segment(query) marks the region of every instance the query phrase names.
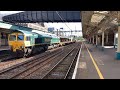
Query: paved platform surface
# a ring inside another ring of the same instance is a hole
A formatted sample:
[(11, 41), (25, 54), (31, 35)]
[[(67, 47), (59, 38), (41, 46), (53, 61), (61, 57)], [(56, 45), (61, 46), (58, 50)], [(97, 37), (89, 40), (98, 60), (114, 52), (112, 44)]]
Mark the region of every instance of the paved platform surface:
[[(105, 46), (104, 51), (101, 51), (100, 47), (96, 47), (94, 44), (94, 46), (91, 44), (85, 44), (82, 49), (80, 59), (78, 66), (76, 77), (76, 79), (100, 79), (100, 73), (101, 71), (101, 75), (102, 75), (104, 79), (120, 79), (120, 60), (116, 60), (115, 57), (115, 53), (117, 49), (115, 48), (110, 47), (106, 47)], [(100, 72), (97, 71), (97, 70), (94, 64), (93, 63), (92, 58), (91, 60), (90, 55), (85, 47), (85, 45), (87, 46), (92, 56), (92, 57), (94, 60)]]

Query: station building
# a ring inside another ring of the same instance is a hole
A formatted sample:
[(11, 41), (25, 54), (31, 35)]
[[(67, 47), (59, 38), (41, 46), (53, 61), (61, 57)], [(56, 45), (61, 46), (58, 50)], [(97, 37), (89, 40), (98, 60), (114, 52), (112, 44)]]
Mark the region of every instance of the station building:
[(8, 44), (8, 35), (10, 32), (11, 31), (3, 28), (0, 28), (0, 46), (7, 46)]
[(14, 24), (19, 25), (25, 27), (36, 29), (44, 32), (48, 32), (48, 27), (43, 23), (16, 23)]

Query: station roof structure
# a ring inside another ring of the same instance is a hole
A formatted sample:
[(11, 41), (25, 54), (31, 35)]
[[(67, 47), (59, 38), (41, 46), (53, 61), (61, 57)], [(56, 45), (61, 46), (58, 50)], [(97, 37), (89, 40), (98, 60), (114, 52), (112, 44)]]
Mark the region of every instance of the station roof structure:
[(11, 24), (1, 21), (0, 22), (0, 28), (12, 30), (14, 31), (15, 30), (21, 30), (28, 31), (32, 31), (32, 28), (24, 27), (16, 25)]
[(81, 11), (82, 18), (81, 22), (82, 20), (82, 29), (83, 37), (85, 38), (89, 38), (96, 34), (100, 34), (103, 30), (104, 31), (114, 30), (112, 31), (117, 32), (118, 28), (117, 30), (118, 26), (119, 18), (119, 11)]
[(96, 34), (100, 34), (103, 32), (101, 31), (106, 31), (106, 32), (110, 30), (115, 31), (113, 32), (117, 32), (118, 27), (118, 23), (120, 19), (120, 11), (24, 11), (26, 12), (22, 12), (14, 14), (8, 15), (3, 17), (3, 21), (5, 21), (15, 23), (15, 22), (20, 23), (27, 23), (44, 22), (82, 22), (82, 29), (83, 37), (85, 38), (89, 38)]
[(15, 22), (20, 23), (29, 23), (44, 22), (81, 22), (81, 17), (80, 13), (82, 12), (79, 11), (26, 11), (18, 13), (5, 16), (1, 19), (4, 19), (2, 20), (6, 22), (17, 23)]

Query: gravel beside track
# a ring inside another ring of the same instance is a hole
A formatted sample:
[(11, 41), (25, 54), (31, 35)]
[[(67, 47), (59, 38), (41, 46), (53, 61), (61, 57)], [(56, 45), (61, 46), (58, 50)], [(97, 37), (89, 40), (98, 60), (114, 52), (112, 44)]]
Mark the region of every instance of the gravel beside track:
[[(22, 77), (21, 76), (27, 76), (25, 74), (26, 72), (24, 71), (28, 69), (29, 72), (29, 69), (27, 68), (30, 68), (30, 72), (32, 67), (32, 71), (34, 67), (38, 66), (41, 67), (39, 66), (43, 64), (39, 64), (42, 62), (49, 59), (50, 58), (51, 59), (57, 57), (59, 57), (59, 55), (64, 54), (64, 53), (66, 49), (65, 50), (66, 45), (65, 47), (60, 47), (58, 50), (58, 48), (54, 50), (48, 51), (42, 54), (34, 56), (35, 57), (26, 58), (28, 59), (24, 58), (18, 60), (20, 61), (14, 60), (17, 62), (22, 62), (22, 63), (15, 65), (17, 64), (13, 64), (13, 68), (10, 69), (8, 68), (1, 71), (0, 72), (0, 78), (3, 79), (17, 78), (19, 77), (15, 77), (20, 75), (22, 75), (18, 78), (24, 78)], [(67, 45), (67, 49), (69, 46), (69, 50), (72, 45), (73, 44), (71, 44), (69, 45)], [(21, 74), (22, 71), (24, 74), (24, 75)], [(9, 64), (7, 66), (11, 67), (9, 65)], [(7, 61), (6, 63), (8, 63)], [(6, 65), (5, 63), (4, 65)], [(54, 56), (56, 57), (53, 57)], [(2, 64), (1, 65), (2, 67)]]

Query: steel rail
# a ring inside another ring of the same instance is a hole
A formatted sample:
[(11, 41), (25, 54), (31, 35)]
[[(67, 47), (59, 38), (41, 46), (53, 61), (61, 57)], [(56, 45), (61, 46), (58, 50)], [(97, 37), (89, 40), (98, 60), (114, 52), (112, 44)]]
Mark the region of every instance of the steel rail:
[(75, 61), (76, 58), (79, 52), (80, 48), (79, 48), (74, 57), (70, 65), (64, 78), (65, 79), (66, 79), (70, 71), (74, 61)]
[(67, 59), (67, 57), (75, 48), (75, 47), (71, 50), (70, 51), (66, 56), (65, 56), (55, 65), (53, 65), (55, 66), (51, 68), (53, 69), (51, 69), (40, 79), (44, 79), (47, 75), (49, 75), (50, 72), (54, 69), (55, 69), (56, 66), (60, 64), (66, 57)]

